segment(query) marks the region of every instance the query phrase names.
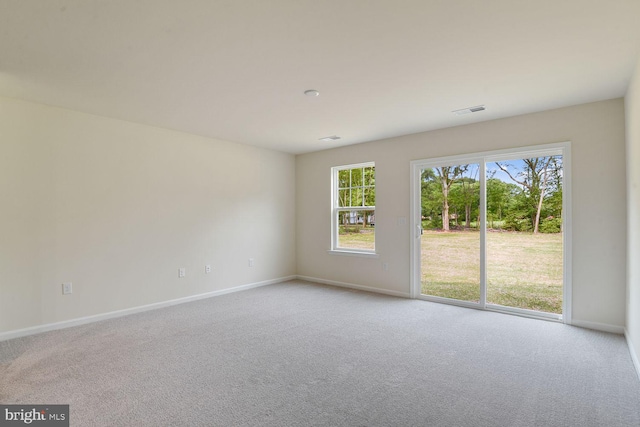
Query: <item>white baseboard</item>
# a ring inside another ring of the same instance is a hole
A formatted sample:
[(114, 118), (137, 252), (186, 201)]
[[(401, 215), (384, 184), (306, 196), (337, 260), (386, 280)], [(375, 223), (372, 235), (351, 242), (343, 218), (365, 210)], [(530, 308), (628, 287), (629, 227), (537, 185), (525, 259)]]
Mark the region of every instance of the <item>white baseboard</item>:
[(624, 334), (629, 348), (631, 358), (637, 374), (639, 379), (640, 379), (640, 362), (634, 346), (629, 336), (627, 329), (625, 328)]
[(383, 289), (348, 283), (324, 279), (313, 277), (297, 275), (297, 279), (312, 282), (329, 285), (359, 290), (369, 292), (382, 294), (399, 297), (406, 298), (410, 298), (410, 294), (402, 292)]
[(274, 279), (252, 283), (215, 291), (180, 298), (146, 305), (120, 310), (58, 322), (45, 324), (7, 332), (0, 333), (0, 341), (2, 341), (32, 335), (44, 332), (66, 328), (128, 315), (171, 306), (226, 294), (250, 289), (296, 279), (297, 276), (293, 275)]
[(571, 325), (584, 328), (589, 329), (618, 334), (624, 334), (625, 330), (623, 326), (620, 326), (588, 321), (573, 319), (572, 318)]

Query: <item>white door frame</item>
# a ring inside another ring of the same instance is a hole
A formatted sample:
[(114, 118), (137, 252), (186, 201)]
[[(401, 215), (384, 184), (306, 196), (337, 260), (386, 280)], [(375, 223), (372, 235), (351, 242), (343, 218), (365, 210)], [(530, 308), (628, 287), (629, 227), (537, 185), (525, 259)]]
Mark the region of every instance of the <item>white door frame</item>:
[[(529, 317), (560, 321), (571, 325), (572, 314), (571, 251), (572, 236), (571, 223), (571, 142), (557, 143), (501, 150), (410, 161), (410, 207), (411, 253), (410, 265), (411, 271), (411, 297), (481, 309), (509, 313)], [(485, 166), (487, 162), (524, 158), (541, 157), (551, 155), (563, 155), (563, 225), (563, 300), (562, 315), (487, 304), (486, 299), (486, 177)], [(446, 165), (479, 163), (480, 193), (480, 295), (479, 303), (469, 302), (424, 295), (421, 294), (421, 234), (422, 230), (421, 215), (421, 170), (427, 167), (445, 166)]]

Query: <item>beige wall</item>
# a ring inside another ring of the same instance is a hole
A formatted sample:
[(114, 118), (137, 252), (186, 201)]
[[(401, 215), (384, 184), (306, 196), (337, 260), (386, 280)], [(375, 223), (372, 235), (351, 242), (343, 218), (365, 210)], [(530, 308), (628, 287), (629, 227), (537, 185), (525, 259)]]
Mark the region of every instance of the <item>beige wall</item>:
[[(297, 270), (299, 275), (375, 288), (406, 295), (410, 292), (409, 178), (411, 160), (557, 142), (572, 141), (573, 277), (573, 320), (584, 325), (624, 327), (625, 318), (626, 211), (625, 204), (625, 136), (623, 99), (612, 100), (412, 135), (302, 155), (296, 157), (297, 249)], [(376, 244), (380, 259), (373, 259), (327, 254), (330, 244), (330, 167), (366, 161), (376, 161)], [(398, 225), (398, 217), (407, 217), (407, 225)], [(382, 262), (389, 263), (388, 272), (382, 269)]]
[[(629, 262), (629, 281), (625, 282), (626, 231), (624, 103), (619, 99), (407, 136), (292, 157), (291, 155), (0, 97), (0, 333), (214, 291), (295, 274), (360, 285), (399, 294), (409, 294), (409, 227), (398, 225), (398, 217), (409, 218), (409, 164), (410, 160), (572, 140), (573, 179), (573, 320), (618, 326), (625, 325), (625, 283), (629, 291), (628, 329), (634, 342), (640, 342), (640, 272)], [(378, 259), (330, 255), (330, 166), (375, 160), (377, 169), (377, 200), (376, 223)], [(634, 260), (639, 252), (638, 191), (640, 128), (635, 111), (640, 104), (639, 71), (626, 99), (629, 167), (629, 261)], [(61, 282), (73, 281), (74, 294), (62, 296)], [(187, 278), (177, 279), (177, 267), (187, 267)], [(204, 275), (204, 264), (213, 264), (213, 273)], [(248, 257), (255, 258), (255, 268), (247, 267)], [(389, 271), (383, 271), (382, 263), (389, 263)]]
[[(640, 60), (639, 60), (625, 99), (627, 150), (627, 210), (628, 214), (627, 293), (627, 335), (636, 357), (640, 356)], [(640, 376), (640, 365), (636, 358), (635, 362)]]
[[(149, 304), (287, 276), (295, 274), (295, 159), (291, 155), (25, 102), (0, 98), (0, 332), (9, 331)], [(73, 295), (62, 296), (61, 283), (73, 282)], [(187, 277), (177, 279), (178, 267), (186, 267)], [(215, 266), (211, 274), (204, 274), (205, 263)], [(255, 258), (255, 267), (248, 268), (248, 257)]]

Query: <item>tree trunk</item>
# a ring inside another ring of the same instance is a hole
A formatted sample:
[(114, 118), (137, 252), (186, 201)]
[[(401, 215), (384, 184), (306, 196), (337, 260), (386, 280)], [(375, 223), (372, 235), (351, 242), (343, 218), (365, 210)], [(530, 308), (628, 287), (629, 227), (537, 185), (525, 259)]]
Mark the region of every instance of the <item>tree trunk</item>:
[(443, 206), (442, 215), (443, 231), (447, 232), (450, 230), (449, 225), (449, 215), (448, 192), (448, 186), (446, 185), (446, 181), (443, 177), (443, 183), (442, 187), (443, 191)]
[(538, 202), (537, 209), (535, 217), (534, 226), (534, 234), (537, 234), (539, 231), (539, 226), (541, 211), (544, 195), (544, 189), (540, 188), (540, 196)]
[(465, 208), (465, 218), (466, 226), (465, 226), (468, 230), (470, 227), (470, 223), (471, 207), (470, 205), (466, 205)]
[(446, 200), (443, 204), (442, 220), (443, 226), (443, 231), (450, 231), (449, 222), (449, 206)]
[(548, 179), (548, 168), (552, 157), (549, 157), (545, 165), (543, 170), (541, 172), (543, 175), (542, 183), (539, 187), (540, 194), (538, 202), (537, 207), (534, 226), (534, 234), (537, 234), (539, 231), (539, 225), (541, 212), (544, 196), (546, 189), (546, 183)]

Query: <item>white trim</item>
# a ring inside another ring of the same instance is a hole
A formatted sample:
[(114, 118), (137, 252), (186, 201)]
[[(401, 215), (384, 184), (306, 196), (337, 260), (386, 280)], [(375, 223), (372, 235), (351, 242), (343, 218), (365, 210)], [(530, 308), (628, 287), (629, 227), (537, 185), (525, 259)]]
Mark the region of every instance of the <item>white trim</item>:
[(512, 315), (539, 320), (557, 322), (562, 323), (562, 316), (551, 313), (539, 312), (532, 310), (514, 308), (491, 304), (485, 304), (484, 306), (478, 302), (467, 301), (435, 296), (423, 295), (419, 295), (416, 299), (432, 302), (440, 303), (483, 311), (487, 311), (501, 314)]
[(352, 164), (348, 164), (339, 166), (335, 166), (331, 168), (333, 169), (338, 170), (345, 170), (359, 168), (371, 167), (375, 167), (375, 161), (368, 161), (370, 162), (365, 162)]
[(335, 249), (331, 250), (327, 250), (327, 253), (334, 255), (341, 255), (361, 257), (370, 258), (379, 258), (379, 254), (372, 251), (360, 251), (352, 249)]
[(421, 185), (417, 184), (421, 181), (419, 162), (412, 161), (410, 171), (410, 237), (411, 241), (410, 250), (410, 294), (411, 298), (418, 298), (421, 294), (421, 286), (420, 273), (415, 273), (416, 271), (420, 272), (421, 268), (421, 245), (422, 225), (421, 216), (422, 218), (421, 205)]
[(161, 302), (114, 311), (95, 315), (72, 319), (64, 321), (35, 326), (17, 330), (0, 333), (0, 341), (8, 340), (41, 333), (54, 330), (62, 329), (128, 315), (171, 306), (194, 301), (250, 289), (296, 279), (295, 275), (285, 277), (252, 283), (215, 291), (180, 298)]
[(629, 348), (630, 355), (637, 374), (639, 379), (640, 379), (640, 362), (637, 354), (628, 333), (627, 328), (624, 328), (624, 333), (627, 344)]
[(572, 326), (595, 330), (617, 334), (624, 334), (624, 327), (615, 325), (601, 323), (581, 320), (572, 319)]
[(375, 211), (375, 206), (349, 206), (345, 207), (337, 207), (335, 208), (336, 212), (340, 212), (359, 211)]
[(482, 308), (487, 308), (487, 261), (486, 250), (482, 250), (482, 248), (486, 248), (487, 242), (487, 217), (486, 208), (487, 204), (486, 189), (486, 161), (481, 161), (479, 164), (479, 176), (478, 176), (480, 195), (479, 206), (478, 206), (480, 217), (480, 254), (480, 278), (480, 294), (479, 303)]
[(404, 298), (410, 298), (410, 293), (389, 290), (385, 289), (377, 288), (349, 283), (330, 280), (307, 276), (298, 275), (296, 279), (322, 284), (335, 286), (340, 287), (381, 294)]
[(504, 306), (496, 304), (486, 304), (485, 308), (489, 311), (500, 312), (500, 313), (511, 314), (529, 318), (559, 322), (563, 323), (563, 316), (558, 314), (538, 311), (534, 310), (526, 309), (515, 307)]
[(572, 222), (572, 201), (571, 156), (571, 142), (566, 142), (561, 144), (563, 148), (563, 176), (562, 180), (563, 190), (562, 198), (563, 208), (562, 222), (563, 240), (563, 287), (563, 304), (562, 308), (563, 312), (563, 322), (570, 325), (573, 324), (572, 311)]
[(483, 311), (489, 311), (497, 313), (520, 316), (521, 317), (558, 322), (562, 322), (562, 316), (557, 314), (541, 312), (530, 310), (503, 306), (492, 304), (482, 304), (479, 302), (460, 300), (450, 298), (426, 295), (419, 295), (418, 299), (431, 302), (442, 303), (467, 308), (475, 309)]
[(418, 299), (431, 302), (448, 304), (462, 307), (476, 309), (481, 310), (485, 310), (478, 302), (459, 300), (451, 298), (420, 294), (417, 298)]
[[(332, 253), (334, 252), (342, 254), (353, 253), (366, 253), (370, 251), (360, 251), (349, 248), (342, 248), (338, 246), (339, 242), (339, 233), (338, 212), (345, 211), (373, 211), (375, 217), (375, 206), (351, 206), (339, 207), (338, 198), (338, 177), (339, 171), (354, 169), (371, 167), (375, 168), (375, 161), (338, 166), (331, 167), (331, 242), (331, 246), (328, 252)], [(375, 254), (375, 235), (374, 238), (374, 249), (370, 252)], [(364, 174), (363, 176), (363, 184), (364, 182)]]
[(562, 154), (562, 150), (570, 145), (570, 141), (561, 142), (522, 147), (517, 147), (506, 149), (479, 152), (465, 153), (456, 155), (433, 158), (413, 160), (409, 163), (412, 165), (431, 166), (453, 166), (459, 164), (461, 160), (472, 164), (476, 158), (482, 161), (486, 158), (491, 158), (487, 161), (513, 160), (513, 154), (523, 155), (523, 158), (534, 157), (544, 155), (550, 155), (549, 153), (557, 150), (557, 154)]
[[(421, 230), (421, 200), (420, 171), (424, 168), (464, 164), (478, 163), (482, 172), (487, 162), (513, 159), (514, 155), (523, 158), (557, 155), (563, 155), (563, 300), (562, 315), (560, 320), (553, 315), (532, 315), (529, 310), (514, 308), (489, 307), (484, 297), (486, 293), (486, 262), (485, 258), (486, 232), (486, 214), (481, 208), (481, 222), (484, 226), (480, 232), (481, 246), (480, 284), (481, 298), (477, 308), (504, 312), (529, 317), (543, 318), (549, 320), (559, 320), (566, 324), (572, 324), (572, 269), (571, 190), (571, 141), (563, 142), (465, 154), (426, 159), (414, 160), (410, 162), (410, 208), (411, 216), (410, 220), (411, 230), (416, 231)], [(420, 235), (412, 236), (410, 262), (410, 293), (412, 298), (421, 297)], [(479, 175), (479, 181), (483, 184), (480, 190), (481, 206), (486, 207), (486, 172)], [(450, 299), (444, 299), (446, 303), (450, 303)], [(623, 333), (619, 330), (615, 333)]]

